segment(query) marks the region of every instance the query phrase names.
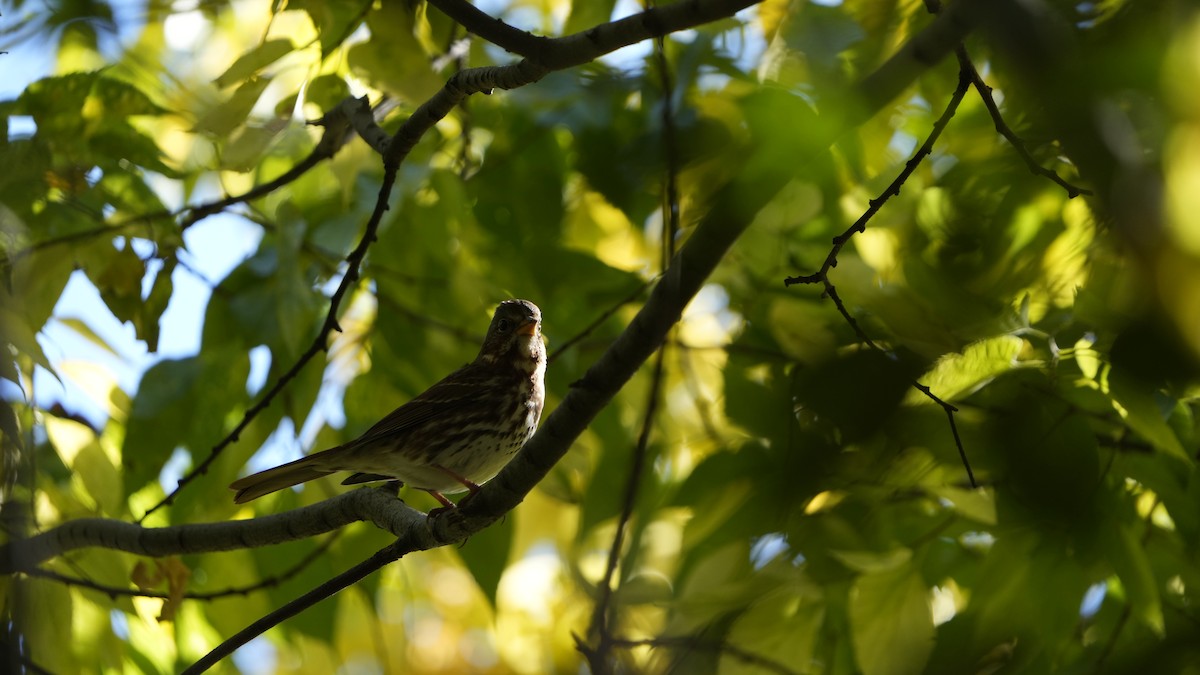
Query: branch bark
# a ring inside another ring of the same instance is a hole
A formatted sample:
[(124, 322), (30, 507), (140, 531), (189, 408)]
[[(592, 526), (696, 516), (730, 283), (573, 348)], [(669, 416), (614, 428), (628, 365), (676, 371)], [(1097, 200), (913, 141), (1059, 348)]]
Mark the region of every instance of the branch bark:
[[(367, 521), (397, 536), (426, 532), (424, 514), (409, 507), (384, 488), (364, 488), (351, 491), (312, 505), (273, 515), (246, 520), (153, 528), (149, 528), (119, 520), (94, 518), (72, 520), (44, 533), (0, 547), (0, 575), (31, 570), (43, 561), (81, 548), (100, 547), (148, 556), (161, 556), (192, 553), (202, 553), (261, 547), (305, 538), (332, 531), (354, 522)], [(417, 537), (417, 544), (428, 548), (438, 544), (434, 539)]]

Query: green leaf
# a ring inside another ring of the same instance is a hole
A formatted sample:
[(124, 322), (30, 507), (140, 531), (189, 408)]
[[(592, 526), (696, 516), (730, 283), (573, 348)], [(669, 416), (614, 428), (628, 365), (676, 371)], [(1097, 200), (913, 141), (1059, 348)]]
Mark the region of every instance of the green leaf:
[(253, 108), (271, 81), (271, 77), (252, 77), (240, 85), (230, 97), (210, 108), (200, 115), (193, 128), (195, 132), (210, 134), (219, 138), (227, 137), (235, 129), (244, 123)]
[(973, 490), (969, 490), (948, 486), (938, 486), (931, 491), (939, 497), (947, 501), (955, 511), (967, 518), (982, 524), (992, 526), (996, 524), (996, 513), (995, 494), (993, 490), (982, 488)]
[(11, 286), (7, 290), (11, 289), (12, 296), (4, 298), (5, 302), (0, 303), (0, 311), (9, 312), (21, 317), (22, 328), (33, 334), (39, 332), (50, 317), (74, 270), (74, 259), (51, 247), (24, 256), (14, 264), (11, 273)]
[(912, 560), (912, 551), (906, 548), (900, 548), (881, 552), (867, 551), (845, 551), (831, 550), (830, 554), (851, 570), (866, 573), (878, 573), (890, 571), (906, 565)]
[(913, 376), (920, 370), (918, 365), (895, 358), (875, 350), (864, 350), (831, 360), (801, 371), (795, 384), (794, 399), (797, 405), (837, 426), (846, 442), (855, 442), (871, 437), (887, 422), (905, 394), (911, 388)]
[(1167, 422), (1166, 415), (1157, 402), (1158, 396), (1142, 383), (1127, 377), (1113, 370), (1109, 377), (1109, 385), (1114, 407), (1124, 420), (1132, 429), (1145, 438), (1158, 450), (1192, 465), (1193, 460)]
[(294, 45), (290, 39), (273, 39), (264, 42), (250, 49), (237, 58), (229, 68), (214, 80), (215, 86), (222, 89), (247, 79), (255, 75), (261, 70), (294, 50)]
[(861, 575), (852, 585), (849, 604), (849, 618), (856, 660), (864, 675), (899, 675), (921, 672), (934, 646), (935, 630), (933, 625), (928, 588), (909, 562), (890, 569)]
[[(938, 360), (933, 369), (920, 378), (920, 382), (929, 387), (934, 394), (947, 401), (960, 400), (985, 385), (995, 377), (1012, 369), (1024, 343), (1019, 337), (1006, 335), (982, 340), (967, 346), (961, 354), (949, 354)], [(906, 396), (905, 403), (911, 405), (933, 402), (920, 392), (913, 390)]]
[(53, 581), (30, 577), (24, 577), (13, 581), (11, 592), (13, 597), (12, 617), (23, 640), (23, 652), (32, 656), (38, 666), (54, 673), (79, 672), (81, 664), (77, 663), (73, 650), (63, 645), (71, 645), (74, 635), (74, 603), (69, 587)]
[(134, 84), (127, 81), (107, 76), (100, 72), (94, 82), (91, 93), (104, 107), (101, 115), (112, 118), (125, 118), (130, 116), (145, 115), (156, 116), (169, 112), (155, 103), (145, 93)]
[(615, 0), (574, 0), (571, 5), (571, 10), (563, 30), (564, 35), (568, 35), (587, 30), (607, 22), (612, 15), (613, 9), (616, 4)]
[(216, 347), (207, 346), (198, 356), (157, 362), (144, 374), (130, 412), (122, 452), (122, 467), (127, 491), (132, 493), (156, 478), (163, 465), (177, 447), (190, 448), (194, 457), (207, 456), (208, 450), (225, 434), (227, 416), (234, 412), (234, 406), (246, 398), (245, 385), (249, 367), (248, 354), (232, 346)]
[[(816, 672), (821, 669), (815, 659), (816, 647), (821, 636), (820, 630), (827, 617), (827, 610), (820, 589), (809, 583), (788, 583), (765, 593), (737, 618), (728, 632), (728, 642), (738, 648), (788, 666), (796, 672)], [(721, 657), (720, 672), (750, 675), (763, 672), (761, 667), (727, 654)]]
[(148, 351), (152, 353), (157, 352), (161, 318), (168, 306), (174, 290), (172, 275), (178, 259), (172, 255), (164, 259), (163, 267), (158, 270), (149, 293), (144, 302), (135, 322), (138, 337), (146, 342)]
[(463, 546), (460, 552), (463, 562), (490, 603), (495, 607), (497, 589), (501, 578), (508, 564), (515, 529), (513, 523), (518, 516), (510, 515), (471, 536)]
[(328, 111), (337, 106), (342, 101), (351, 95), (350, 89), (344, 78), (331, 74), (326, 74), (313, 79), (308, 85), (304, 93), (307, 101), (312, 103), (323, 111)]
[(320, 40), (322, 57), (327, 56), (347, 38), (362, 21), (374, 3), (369, 0), (295, 0), (288, 3), (288, 9), (307, 11), (318, 32)]
[(146, 263), (132, 250), (132, 246), (127, 242), (123, 249), (117, 250), (106, 260), (103, 268), (87, 270), (90, 278), (113, 315), (122, 322), (135, 322), (142, 305), (141, 288), (142, 280), (146, 273)]
[(411, 9), (416, 3), (389, 2), (372, 12), (367, 21), (374, 39), (356, 44), (349, 51), (349, 63), (354, 73), (380, 88), (399, 96), (404, 102), (416, 105), (428, 99), (444, 85), (444, 79), (433, 71), (430, 56), (421, 45), (416, 36), (418, 19)]
[(1133, 617), (1145, 624), (1160, 639), (1165, 633), (1163, 610), (1158, 584), (1145, 547), (1135, 532), (1133, 523), (1126, 522), (1103, 528), (1101, 541), (1108, 560), (1119, 577), (1126, 593)]

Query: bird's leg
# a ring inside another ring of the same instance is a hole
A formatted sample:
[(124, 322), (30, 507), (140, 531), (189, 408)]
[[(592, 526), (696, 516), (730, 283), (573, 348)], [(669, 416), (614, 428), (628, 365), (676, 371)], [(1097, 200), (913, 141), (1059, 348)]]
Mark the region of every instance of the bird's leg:
[(434, 490), (425, 490), (430, 494), (440, 503), (442, 504), (444, 509), (451, 509), (455, 508), (455, 504), (439, 492)]
[(465, 486), (472, 495), (479, 491), (480, 487), (479, 485), (465, 478), (445, 467), (434, 463), (432, 466), (446, 474), (458, 482)]
[[(460, 501), (460, 505), (464, 504), (477, 493), (481, 489), (479, 485), (438, 464), (432, 464), (433, 467), (445, 473), (463, 485), (468, 489), (469, 494)], [(435, 493), (435, 497), (440, 497), (449, 509), (456, 507), (443, 497)]]

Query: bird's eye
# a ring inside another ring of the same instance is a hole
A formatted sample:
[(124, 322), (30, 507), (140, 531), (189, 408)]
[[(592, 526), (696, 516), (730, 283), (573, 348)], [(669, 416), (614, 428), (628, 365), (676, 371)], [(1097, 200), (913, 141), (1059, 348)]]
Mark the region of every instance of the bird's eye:
[(500, 319), (497, 324), (498, 331), (503, 332), (507, 332), (510, 327), (510, 322), (506, 319)]

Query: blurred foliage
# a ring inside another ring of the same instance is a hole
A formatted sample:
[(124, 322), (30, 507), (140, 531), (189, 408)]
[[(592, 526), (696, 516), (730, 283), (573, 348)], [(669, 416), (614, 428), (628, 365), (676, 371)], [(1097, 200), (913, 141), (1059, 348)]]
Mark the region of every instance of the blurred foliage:
[[(611, 658), (629, 672), (767, 673), (760, 657), (797, 673), (1193, 672), (1200, 659), (1200, 404), (1200, 95), (1200, 15), (1172, 1), (1052, 3), (1091, 65), (1086, 83), (1134, 133), (1163, 187), (1160, 244), (1139, 256), (1092, 201), (1030, 173), (971, 91), (930, 156), (844, 251), (830, 277), (860, 327), (887, 352), (872, 352), (816, 286), (783, 287), (782, 278), (818, 269), (832, 238), (860, 216), (927, 135), (958, 81), (950, 58), (818, 159), (738, 156), (748, 125), (768, 123), (798, 137), (817, 132), (763, 109), (764, 88), (821, 105), (878, 65), (930, 20), (922, 3), (909, 0), (770, 1), (733, 19), (664, 40), (670, 91), (650, 46), (551, 76), (529, 88), (471, 98), (422, 141), (404, 165), (389, 210), (321, 363), (310, 363), (205, 473), (145, 524), (197, 523), (277, 513), (342, 491), (333, 478), (235, 507), (226, 488), (259, 451), (342, 443), (474, 355), (491, 307), (505, 297), (527, 297), (543, 307), (551, 352), (615, 309), (548, 369), (549, 411), (620, 331), (661, 269), (666, 175), (675, 166), (682, 240), (745, 161), (772, 162), (792, 182), (760, 213), (670, 336), (647, 466), (611, 597), (614, 635), (652, 645), (615, 647)], [(316, 338), (346, 256), (359, 239), (383, 177), (378, 159), (358, 140), (293, 183), (229, 212), (262, 232), (253, 251), (220, 279), (203, 278), (195, 262), (215, 252), (195, 245), (168, 211), (273, 180), (310, 152), (319, 135), (305, 125), (350, 93), (399, 99), (389, 130), (458, 68), (511, 62), (512, 56), (474, 39), (422, 2), (199, 3), (194, 11), (154, 1), (119, 15), (103, 0), (67, 0), (46, 11), (20, 1), (5, 10), (5, 44), (39, 40), (56, 50), (58, 70), (0, 105), (0, 231), (3, 358), (3, 522), (10, 538), (85, 516), (135, 520), (222, 438)], [(586, 637), (652, 384), (648, 369), (628, 384), (522, 507), (460, 548), (415, 554), (280, 626), (220, 668), (221, 672), (580, 672), (573, 634)], [(149, 587), (173, 598), (132, 598), (27, 575), (0, 581), (6, 638), (49, 672), (175, 672), (260, 616), (361, 560), (388, 540), (367, 525), (349, 528), (301, 566), (320, 541), (154, 562), (107, 550), (81, 550), (46, 564), (46, 570), (117, 588)], [(1086, 185), (1054, 139), (1057, 124), (976, 37), (967, 44), (996, 90), (1006, 119), (1043, 165), (1097, 192), (1120, 187)], [(614, 1), (488, 3), (510, 21), (537, 31), (580, 31), (610, 18)], [(208, 288), (198, 352), (156, 357), (170, 308), (197, 301), (180, 288), (199, 279)], [(151, 354), (118, 377), (99, 365), (128, 358), (93, 325), (107, 311)], [(68, 282), (96, 289), (94, 315), (68, 316), (56, 308)], [(911, 386), (915, 380), (958, 408), (952, 419), (980, 486), (970, 486), (946, 412)], [(105, 415), (98, 423), (56, 398), (54, 380), (86, 393)], [(69, 355), (46, 334), (52, 327), (90, 349)], [(206, 601), (178, 594), (256, 588)], [(435, 505), (422, 493), (400, 493), (420, 509)], [(678, 157), (665, 157), (665, 134), (673, 134)]]

